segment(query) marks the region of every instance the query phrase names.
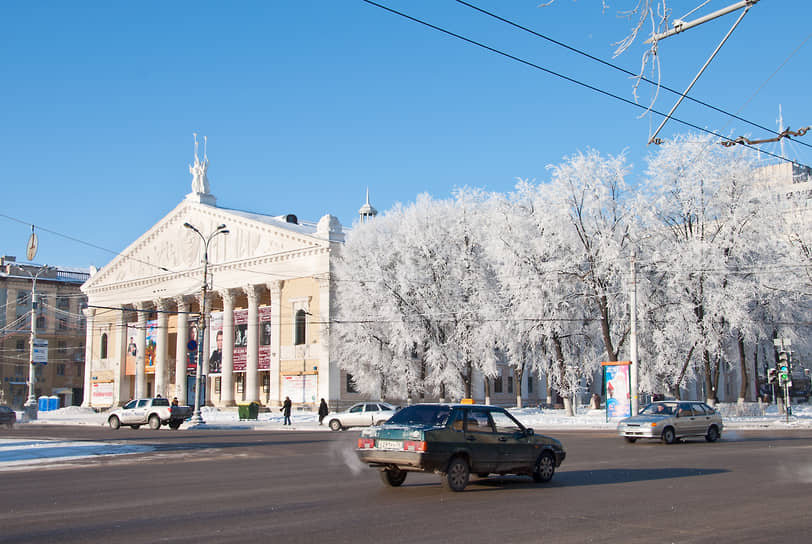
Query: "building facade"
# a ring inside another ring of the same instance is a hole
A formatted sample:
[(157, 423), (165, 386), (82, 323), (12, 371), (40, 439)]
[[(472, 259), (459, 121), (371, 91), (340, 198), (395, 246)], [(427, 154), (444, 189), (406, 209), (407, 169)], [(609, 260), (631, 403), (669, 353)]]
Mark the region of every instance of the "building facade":
[[(41, 352), (44, 346), (47, 363), (34, 364), (34, 397), (59, 397), (59, 407), (82, 404), (83, 398), (85, 340), (85, 326), (83, 310), (86, 306), (86, 298), (79, 288), (89, 277), (89, 273), (57, 267), (45, 267), (29, 263), (18, 263), (14, 257), (4, 256), (0, 258), (0, 402), (21, 410), (29, 397), (30, 362), (32, 357), (31, 344), (31, 333), (33, 325)], [(32, 294), (36, 295), (36, 303), (32, 303)]]
[(198, 161), (190, 169), (193, 176), (192, 191), (176, 207), (81, 287), (88, 299), (86, 337), (85, 405), (100, 408), (122, 404), (132, 398), (161, 395), (193, 405), (197, 369), (200, 359), (204, 384), (202, 403), (222, 407), (253, 401), (277, 407), (288, 395), (295, 404), (316, 405), (322, 397), (336, 407), (352, 401), (358, 396), (342, 386), (347, 380), (330, 356), (331, 284), (331, 260), (345, 237), (339, 220), (327, 214), (316, 223), (301, 221), (294, 215), (273, 216), (217, 207), (206, 176), (208, 160)]

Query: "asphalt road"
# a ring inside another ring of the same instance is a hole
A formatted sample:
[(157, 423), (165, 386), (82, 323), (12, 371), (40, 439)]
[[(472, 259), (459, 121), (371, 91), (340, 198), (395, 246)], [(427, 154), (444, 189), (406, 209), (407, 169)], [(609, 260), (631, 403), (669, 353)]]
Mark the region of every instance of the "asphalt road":
[(101, 457), (0, 473), (0, 543), (125, 542), (307, 542), (444, 543), (581, 542), (809, 542), (812, 529), (812, 430), (727, 432), (720, 443), (696, 441), (669, 446), (656, 442), (628, 444), (611, 433), (593, 431), (541, 432), (562, 439), (569, 456), (549, 484), (536, 484), (524, 477), (475, 479), (462, 494), (443, 490), (437, 475), (410, 474), (402, 488), (387, 488), (379, 481), (378, 472), (358, 464), (352, 449), (359, 432), (160, 431), (59, 426), (19, 426), (12, 431), (0, 431), (0, 438), (51, 438), (115, 442), (155, 446), (150, 453)]

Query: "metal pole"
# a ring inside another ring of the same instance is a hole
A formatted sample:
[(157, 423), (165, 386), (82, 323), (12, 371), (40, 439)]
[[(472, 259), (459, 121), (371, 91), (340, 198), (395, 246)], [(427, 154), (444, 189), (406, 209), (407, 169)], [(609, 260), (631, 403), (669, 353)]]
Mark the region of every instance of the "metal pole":
[(631, 416), (638, 415), (639, 408), (638, 389), (638, 371), (639, 367), (638, 360), (637, 330), (636, 317), (637, 296), (636, 295), (636, 266), (634, 253), (632, 253), (630, 261), (631, 277), (630, 323), (630, 355), (631, 365), (630, 378), (631, 400)]
[(204, 256), (204, 269), (202, 289), (202, 297), (200, 311), (200, 322), (198, 328), (200, 332), (198, 336), (198, 348), (197, 367), (195, 379), (195, 395), (194, 412), (190, 422), (192, 427), (204, 424), (200, 408), (200, 402), (202, 382), (202, 376), (204, 360), (204, 346), (207, 314), (206, 307), (207, 294), (208, 258), (208, 246), (211, 241), (216, 235), (229, 233), (224, 224), (219, 225), (207, 238), (196, 228), (187, 221), (183, 226), (192, 230), (200, 237), (203, 242)]

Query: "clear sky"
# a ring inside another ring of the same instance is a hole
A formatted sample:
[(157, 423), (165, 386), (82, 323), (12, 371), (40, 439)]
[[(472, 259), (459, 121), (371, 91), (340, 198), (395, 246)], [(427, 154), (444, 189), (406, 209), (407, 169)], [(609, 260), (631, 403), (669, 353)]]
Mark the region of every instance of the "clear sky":
[[(442, 199), (462, 185), (509, 192), (518, 178), (548, 179), (547, 166), (589, 146), (609, 155), (626, 152), (633, 167), (632, 180), (643, 173), (650, 132), (660, 123), (661, 116), (639, 117), (642, 110), (388, 12), (360, 0), (71, 2), (32, 0), (0, 3), (0, 253), (23, 260), (31, 223), (40, 228), (37, 264), (102, 267), (178, 204), (190, 190), (194, 132), (208, 137), (209, 181), (219, 206), (275, 215), (293, 213), (312, 222), (329, 213), (351, 226), (369, 188), (371, 202), (382, 214), (397, 202), (410, 203), (423, 191)], [(751, 9), (690, 95), (769, 129), (776, 129), (780, 104), (785, 126), (796, 129), (811, 125), (812, 3), (806, 0), (762, 0)], [(383, 4), (534, 64), (633, 101), (632, 81), (625, 75), (450, 0), (380, 0)], [(557, 0), (547, 8), (538, 0), (470, 0), (474, 5), (637, 73), (646, 47), (641, 37), (627, 52), (612, 60), (613, 44), (628, 35), (632, 22), (616, 15), (639, 0), (613, 0), (604, 12), (599, 0)], [(658, 47), (663, 83), (674, 89), (684, 89), (739, 15), (735, 13), (662, 41)], [(674, 116), (726, 136), (771, 137), (765, 131), (686, 101)], [(794, 142), (783, 153), (805, 164), (812, 164), (812, 147)], [(677, 18), (705, 0), (668, 0)], [(666, 113), (677, 98), (662, 89), (654, 108)], [(736, 2), (732, 0), (712, 0), (688, 20)], [(660, 135), (665, 139), (692, 129), (671, 121)], [(640, 100), (647, 104), (652, 90), (643, 83)], [(812, 144), (811, 133), (798, 142)], [(781, 154), (774, 143), (764, 149)]]

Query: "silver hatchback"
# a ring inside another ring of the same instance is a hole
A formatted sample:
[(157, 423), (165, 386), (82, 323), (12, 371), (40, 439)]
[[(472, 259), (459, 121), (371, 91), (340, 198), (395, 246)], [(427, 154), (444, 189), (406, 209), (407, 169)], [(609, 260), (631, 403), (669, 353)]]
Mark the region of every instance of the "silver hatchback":
[(618, 433), (631, 443), (640, 438), (653, 439), (660, 439), (671, 445), (679, 439), (689, 437), (703, 437), (709, 442), (714, 442), (721, 437), (723, 426), (722, 419), (718, 412), (703, 402), (693, 401), (662, 401), (649, 404), (637, 415), (621, 420), (618, 425)]

